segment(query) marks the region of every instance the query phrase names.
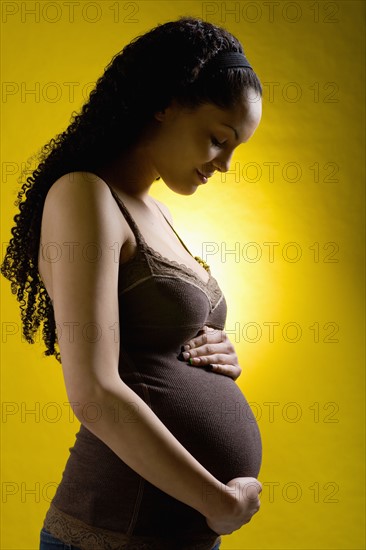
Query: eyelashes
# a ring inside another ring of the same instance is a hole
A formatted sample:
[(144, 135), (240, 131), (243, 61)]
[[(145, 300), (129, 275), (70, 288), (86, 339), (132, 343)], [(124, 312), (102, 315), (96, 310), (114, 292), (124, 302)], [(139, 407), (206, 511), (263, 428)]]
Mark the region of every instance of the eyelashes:
[(213, 136), (211, 136), (211, 142), (215, 147), (219, 148), (223, 148), (225, 146), (225, 142), (221, 143)]

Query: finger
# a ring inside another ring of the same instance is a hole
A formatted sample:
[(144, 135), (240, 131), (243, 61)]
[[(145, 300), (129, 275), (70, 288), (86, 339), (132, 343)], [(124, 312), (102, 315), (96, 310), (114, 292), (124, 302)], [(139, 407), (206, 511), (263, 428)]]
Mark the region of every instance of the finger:
[[(211, 361), (216, 362), (221, 362), (214, 360), (213, 356), (220, 354), (226, 357), (222, 362), (224, 363), (227, 362), (231, 364), (235, 358), (231, 351), (228, 352), (227, 344), (219, 342), (215, 343), (211, 342), (194, 348), (189, 351), (190, 357), (211, 356)], [(231, 362), (229, 356), (233, 355)]]
[(219, 364), (223, 365), (236, 366), (236, 364), (233, 357), (233, 363), (230, 363), (231, 356), (226, 354), (215, 353), (208, 356), (193, 356), (189, 358), (189, 362), (194, 365), (209, 364), (209, 363), (214, 364)]
[(229, 365), (215, 364), (211, 364), (211, 370), (215, 373), (224, 375), (229, 377), (233, 379), (234, 381), (240, 376), (241, 372), (241, 368), (238, 366)]
[(235, 381), (240, 375), (242, 369), (237, 365), (224, 364), (212, 363), (210, 358), (205, 358), (205, 361), (201, 361), (201, 358), (191, 358), (188, 363), (189, 365), (197, 367), (204, 367), (209, 366), (210, 370), (218, 374), (222, 374), (227, 376), (231, 378)]
[(223, 342), (223, 331), (220, 329), (213, 329), (210, 327), (205, 326), (202, 330), (204, 330), (202, 334), (188, 341), (183, 347), (183, 352), (188, 350), (205, 344), (209, 342)]
[(248, 500), (250, 500), (258, 504), (259, 502), (258, 494), (259, 494), (258, 482), (255, 478), (253, 481), (246, 484), (245, 489), (245, 495)]
[(199, 332), (203, 332), (201, 333), (208, 332), (214, 332), (218, 330), (220, 330), (213, 327), (207, 325), (203, 325), (202, 330), (201, 328)]

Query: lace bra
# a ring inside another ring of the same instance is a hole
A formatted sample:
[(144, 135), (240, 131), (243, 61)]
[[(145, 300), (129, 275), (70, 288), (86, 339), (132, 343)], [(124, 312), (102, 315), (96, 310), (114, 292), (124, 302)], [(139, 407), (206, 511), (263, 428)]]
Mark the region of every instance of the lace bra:
[(119, 294), (123, 294), (143, 281), (155, 275), (170, 277), (177, 277), (195, 286), (205, 293), (210, 303), (210, 311), (214, 311), (223, 298), (223, 294), (216, 280), (212, 275), (207, 264), (198, 256), (194, 257), (157, 204), (161, 213), (183, 246), (192, 257), (199, 263), (204, 266), (209, 276), (206, 282), (192, 269), (185, 264), (168, 258), (163, 255), (148, 245), (131, 215), (122, 201), (109, 185), (107, 184), (113, 196), (117, 202), (136, 239), (137, 247), (136, 252), (133, 257), (124, 262), (120, 263), (119, 268), (124, 277), (120, 277), (119, 288)]

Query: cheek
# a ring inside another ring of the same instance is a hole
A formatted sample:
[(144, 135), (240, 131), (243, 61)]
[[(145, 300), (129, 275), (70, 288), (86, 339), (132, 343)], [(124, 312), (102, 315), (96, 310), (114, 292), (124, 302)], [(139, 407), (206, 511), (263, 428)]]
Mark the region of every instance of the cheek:
[(191, 170), (211, 160), (213, 152), (210, 146), (210, 140), (200, 132), (184, 126), (176, 126), (175, 128), (171, 128), (161, 136), (159, 150), (160, 159), (163, 164), (165, 169), (183, 170), (187, 169)]
[[(168, 159), (176, 164), (191, 165), (195, 165), (202, 155), (202, 146), (198, 141), (193, 139), (190, 135), (186, 136), (181, 134), (177, 134), (174, 138), (174, 140), (172, 136), (167, 146), (167, 153), (169, 150), (169, 155)], [(201, 145), (201, 153), (199, 148)]]

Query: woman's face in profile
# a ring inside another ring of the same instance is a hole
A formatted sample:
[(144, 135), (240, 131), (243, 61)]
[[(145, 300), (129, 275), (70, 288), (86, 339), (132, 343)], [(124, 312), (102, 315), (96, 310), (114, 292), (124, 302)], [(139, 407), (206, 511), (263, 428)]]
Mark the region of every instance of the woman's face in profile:
[(241, 144), (247, 142), (254, 133), (260, 122), (262, 110), (262, 103), (260, 95), (253, 92), (234, 107), (224, 110), (210, 103), (204, 104), (190, 111), (174, 101), (163, 111), (155, 114), (155, 118), (158, 122), (154, 138), (150, 143), (151, 147), (151, 158), (156, 170), (170, 189), (180, 194), (187, 195), (193, 194), (199, 185), (205, 184), (204, 176), (210, 176), (216, 171), (229, 171), (231, 158), (235, 149)]

